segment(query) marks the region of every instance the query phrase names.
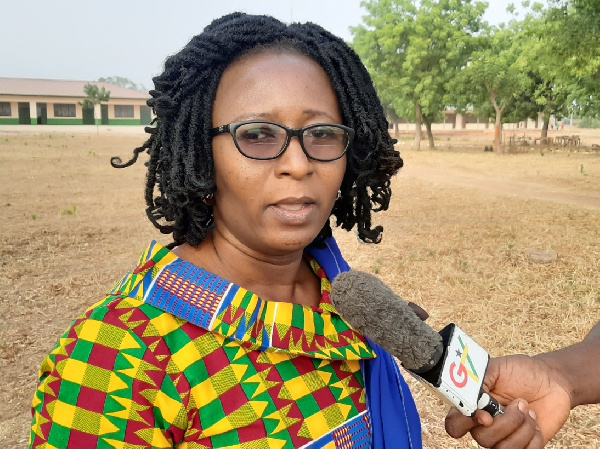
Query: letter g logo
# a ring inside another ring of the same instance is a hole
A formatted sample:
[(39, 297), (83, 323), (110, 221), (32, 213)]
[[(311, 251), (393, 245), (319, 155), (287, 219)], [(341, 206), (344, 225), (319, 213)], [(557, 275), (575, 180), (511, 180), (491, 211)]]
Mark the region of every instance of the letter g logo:
[(458, 388), (462, 388), (466, 385), (467, 381), (467, 371), (465, 365), (461, 364), (457, 365), (456, 363), (452, 363), (450, 367), (450, 372), (449, 370), (450, 377), (452, 381)]

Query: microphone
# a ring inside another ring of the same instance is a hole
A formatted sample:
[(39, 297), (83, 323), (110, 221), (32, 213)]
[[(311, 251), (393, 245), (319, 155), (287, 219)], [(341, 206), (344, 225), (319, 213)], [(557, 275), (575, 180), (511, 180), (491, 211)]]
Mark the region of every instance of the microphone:
[(410, 373), (443, 399), (450, 403), (467, 416), (473, 416), (478, 409), (482, 409), (494, 416), (504, 413), (502, 406), (492, 397), (482, 389), (485, 375), (489, 361), (489, 354), (452, 322), (438, 333), (419, 318), (406, 302), (398, 296), (384, 283), (374, 276), (367, 273), (353, 270), (339, 274), (332, 285), (331, 301), (342, 317), (356, 330), (395, 356)]

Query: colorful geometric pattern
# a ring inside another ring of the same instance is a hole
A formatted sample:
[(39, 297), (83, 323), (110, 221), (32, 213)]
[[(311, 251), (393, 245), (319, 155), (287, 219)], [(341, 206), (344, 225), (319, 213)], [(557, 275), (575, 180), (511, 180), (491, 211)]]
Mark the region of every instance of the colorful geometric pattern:
[(208, 448), (369, 447), (372, 439), (360, 360), (376, 357), (365, 339), (339, 317), (329, 299), (330, 283), (314, 259), (309, 262), (321, 279), (322, 299), (317, 308), (288, 303), (264, 301), (253, 293), (178, 258), (167, 249), (153, 242), (143, 255), (137, 267), (117, 283), (107, 298), (93, 306), (72, 324), (42, 365), (39, 385), (32, 404), (34, 418), (31, 433), (31, 447), (56, 448), (76, 447), (139, 448), (153, 447)]

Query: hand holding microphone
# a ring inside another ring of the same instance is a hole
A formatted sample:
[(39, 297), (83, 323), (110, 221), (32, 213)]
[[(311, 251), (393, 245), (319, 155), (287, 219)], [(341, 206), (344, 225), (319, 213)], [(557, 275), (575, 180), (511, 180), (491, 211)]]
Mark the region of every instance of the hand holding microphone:
[(420, 319), (407, 304), (379, 279), (369, 274), (357, 270), (339, 274), (333, 285), (331, 298), (340, 314), (357, 330), (375, 342), (401, 361), (403, 366), (419, 380), (431, 388), (467, 416), (473, 416), (478, 409), (484, 409), (494, 416), (503, 412), (497, 401), (482, 390), (483, 381), (490, 356), (456, 325), (451, 324), (438, 333)]
[(490, 356), (456, 325), (450, 324), (439, 333), (423, 322), (407, 304), (379, 279), (367, 273), (356, 271), (350, 271), (338, 275), (333, 284), (331, 299), (341, 316), (357, 330), (397, 358), (410, 373), (466, 416), (473, 417), (466, 420), (483, 424), (476, 432), (472, 432), (473, 438), (484, 447), (502, 447), (535, 449), (543, 447), (544, 441), (533, 416), (529, 414), (526, 401), (516, 400), (507, 405), (505, 416), (503, 407), (482, 388)]

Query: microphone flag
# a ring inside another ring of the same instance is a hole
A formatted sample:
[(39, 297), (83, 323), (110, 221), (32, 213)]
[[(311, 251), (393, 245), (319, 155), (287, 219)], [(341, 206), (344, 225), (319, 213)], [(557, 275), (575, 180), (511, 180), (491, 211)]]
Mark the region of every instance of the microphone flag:
[(450, 402), (466, 416), (472, 416), (479, 407), (478, 404), (483, 393), (483, 382), (489, 361), (489, 354), (453, 322), (440, 331), (446, 351), (443, 356), (443, 360), (436, 368), (421, 374), (411, 373), (444, 399)]

